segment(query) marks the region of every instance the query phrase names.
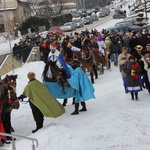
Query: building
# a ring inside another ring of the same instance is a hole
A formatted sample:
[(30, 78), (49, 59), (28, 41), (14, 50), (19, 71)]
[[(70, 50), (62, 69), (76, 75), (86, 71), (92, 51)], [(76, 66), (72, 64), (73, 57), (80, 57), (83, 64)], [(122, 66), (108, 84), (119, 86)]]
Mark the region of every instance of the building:
[(77, 5), (77, 9), (92, 9), (98, 7), (99, 5), (100, 0), (75, 0), (75, 1)]
[(24, 0), (0, 0), (0, 32), (14, 31), (13, 30), (15, 26), (17, 24), (15, 23), (20, 24), (30, 16), (30, 7), (28, 3)]
[(69, 11), (69, 12), (74, 11), (76, 11), (77, 7), (76, 9), (77, 5), (75, 2), (75, 0), (62, 0), (63, 2), (63, 11), (61, 12), (66, 13)]

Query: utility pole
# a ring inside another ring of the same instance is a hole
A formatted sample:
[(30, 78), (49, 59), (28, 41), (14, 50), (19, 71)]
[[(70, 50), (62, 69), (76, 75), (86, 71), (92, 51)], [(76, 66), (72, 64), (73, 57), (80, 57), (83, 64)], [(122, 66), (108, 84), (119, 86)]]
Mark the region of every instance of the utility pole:
[[(7, 34), (9, 43), (10, 53), (11, 57), (12, 55), (12, 49), (11, 45), (10, 32), (11, 34), (10, 30), (8, 18), (6, 7), (6, 3), (5, 0), (4, 0), (4, 4), (5, 14), (6, 19), (7, 31), (8, 29)], [(12, 56), (12, 71), (14, 75), (14, 60)]]
[(147, 11), (147, 4), (146, 0), (144, 0), (145, 13), (146, 19), (147, 20), (148, 20)]

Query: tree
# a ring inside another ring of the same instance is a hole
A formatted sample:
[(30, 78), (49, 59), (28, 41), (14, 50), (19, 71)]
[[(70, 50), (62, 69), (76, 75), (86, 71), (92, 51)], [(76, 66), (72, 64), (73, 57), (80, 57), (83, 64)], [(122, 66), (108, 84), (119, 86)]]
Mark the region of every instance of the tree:
[(21, 32), (21, 34), (25, 34), (29, 31), (27, 30), (33, 26), (35, 27), (36, 26), (45, 26), (46, 28), (46, 30), (50, 28), (50, 25), (48, 20), (44, 18), (32, 17), (29, 18), (23, 22), (19, 28), (19, 29)]
[(64, 6), (63, 1), (64, 0), (41, 0), (43, 1), (39, 0), (28, 0), (28, 1), (30, 4), (31, 8), (32, 16), (36, 16), (40, 18), (44, 18), (43, 17), (49, 20), (50, 23), (51, 21), (52, 16), (55, 16), (59, 14), (59, 15), (62, 14), (63, 6)]

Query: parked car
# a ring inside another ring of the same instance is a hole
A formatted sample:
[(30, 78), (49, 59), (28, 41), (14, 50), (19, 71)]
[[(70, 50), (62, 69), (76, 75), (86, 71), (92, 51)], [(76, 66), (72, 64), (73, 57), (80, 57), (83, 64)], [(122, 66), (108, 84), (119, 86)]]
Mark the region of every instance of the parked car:
[(76, 19), (72, 20), (72, 21), (78, 29), (79, 28), (80, 28), (84, 26), (84, 24), (82, 20), (80, 19)]
[(110, 9), (109, 8), (105, 8), (101, 11), (104, 12), (107, 17), (110, 13)]
[(49, 34), (62, 34), (63, 32), (63, 30), (59, 27), (57, 26), (53, 26), (55, 27), (51, 27), (47, 32), (47, 36)]
[(114, 19), (117, 19), (126, 18), (126, 12), (122, 10), (118, 9), (120, 10), (115, 10), (115, 12), (113, 16)]
[(71, 31), (76, 30), (76, 27), (74, 23), (72, 22), (68, 22), (66, 23), (61, 27), (63, 31)]
[(104, 29), (110, 32), (108, 33), (114, 33), (114, 32), (118, 33), (122, 32), (123, 34), (126, 30), (126, 28), (122, 27), (121, 28), (118, 26), (113, 26), (115, 27), (111, 27)]
[(102, 10), (99, 14), (99, 16), (100, 18), (105, 17), (106, 17), (106, 15)]
[(116, 25), (112, 27), (107, 28), (105, 29), (111, 33), (113, 32), (120, 33), (120, 32), (125, 33), (127, 31), (135, 31), (139, 29), (139, 27), (134, 25), (130, 25), (130, 26), (123, 22), (118, 22), (120, 23), (116, 23)]
[(89, 23), (93, 23), (93, 21), (91, 17), (89, 16), (85, 17), (91, 22)]
[(82, 19), (82, 20), (84, 24), (85, 25), (90, 24), (90, 20), (85, 17)]
[(83, 22), (86, 26), (86, 24), (90, 24), (93, 23), (92, 19), (88, 16), (83, 18)]
[(137, 30), (140, 28), (136, 25), (133, 25), (135, 24), (131, 21), (121, 21), (123, 22), (119, 22), (114, 25), (121, 28), (125, 28), (131, 31)]
[(91, 18), (93, 18), (93, 21), (98, 21), (100, 19), (96, 16), (98, 15), (91, 15)]

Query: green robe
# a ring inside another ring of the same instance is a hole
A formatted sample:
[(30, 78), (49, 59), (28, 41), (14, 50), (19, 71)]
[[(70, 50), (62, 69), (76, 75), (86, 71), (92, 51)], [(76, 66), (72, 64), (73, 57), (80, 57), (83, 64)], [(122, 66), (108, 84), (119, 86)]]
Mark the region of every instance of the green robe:
[(29, 97), (30, 101), (37, 107), (38, 107), (43, 114), (44, 116), (49, 117), (55, 118), (61, 116), (64, 112), (65, 114), (65, 110), (64, 108), (51, 94), (48, 90), (42, 83), (35, 79), (28, 83), (28, 84), (25, 88), (23, 94), (24, 95), (28, 97)]

